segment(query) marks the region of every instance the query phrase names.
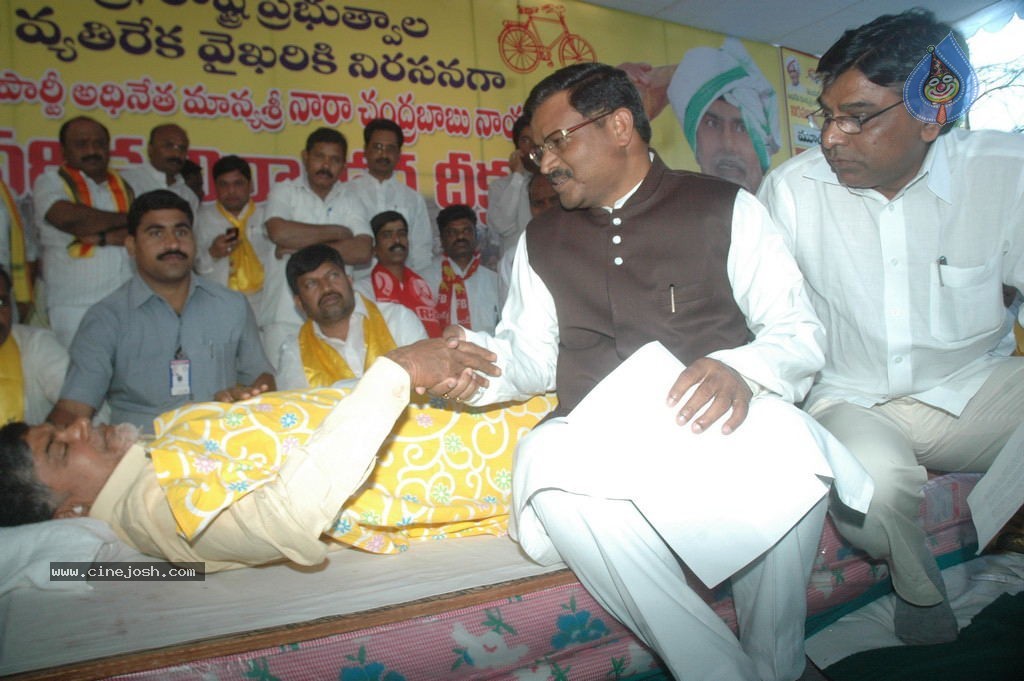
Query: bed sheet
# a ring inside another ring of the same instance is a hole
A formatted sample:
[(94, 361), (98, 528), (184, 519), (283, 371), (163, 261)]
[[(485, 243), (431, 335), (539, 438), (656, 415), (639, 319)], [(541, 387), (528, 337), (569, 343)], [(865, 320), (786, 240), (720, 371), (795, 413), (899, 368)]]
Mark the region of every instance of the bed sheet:
[[(530, 561), (508, 537), (481, 536), (420, 544), (410, 551), (394, 555), (377, 555), (346, 548), (331, 553), (326, 564), (314, 570), (282, 565), (228, 571), (207, 576), (205, 582), (93, 582), (91, 591), (64, 592), (19, 589), (0, 598), (0, 675), (241, 632), (368, 610), (470, 588), (561, 570), (565, 565), (539, 566)], [(126, 548), (112, 560), (151, 560)]]

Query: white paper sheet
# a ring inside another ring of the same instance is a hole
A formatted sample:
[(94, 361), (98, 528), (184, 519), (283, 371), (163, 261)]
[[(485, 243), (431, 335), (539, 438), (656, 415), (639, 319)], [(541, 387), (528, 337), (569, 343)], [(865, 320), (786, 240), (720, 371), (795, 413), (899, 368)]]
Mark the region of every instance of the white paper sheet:
[[(608, 452), (624, 458), (622, 472), (588, 482), (587, 493), (617, 498), (630, 498), (686, 564), (709, 587), (722, 582), (771, 547), (826, 493), (828, 486), (821, 478), (831, 478), (832, 472), (808, 429), (814, 421), (791, 405), (773, 397), (753, 400), (747, 419), (732, 435), (721, 435), (721, 419), (700, 435), (674, 421), (680, 406), (669, 408), (665, 401), (670, 388), (684, 366), (657, 341), (641, 348), (593, 389), (566, 418), (586, 440), (580, 447)], [(666, 465), (665, 452), (678, 452), (678, 457)], [(633, 480), (633, 471), (647, 471), (641, 479)]]
[(1024, 424), (1014, 432), (989, 469), (967, 497), (978, 536), (978, 554), (983, 550), (1024, 502)]

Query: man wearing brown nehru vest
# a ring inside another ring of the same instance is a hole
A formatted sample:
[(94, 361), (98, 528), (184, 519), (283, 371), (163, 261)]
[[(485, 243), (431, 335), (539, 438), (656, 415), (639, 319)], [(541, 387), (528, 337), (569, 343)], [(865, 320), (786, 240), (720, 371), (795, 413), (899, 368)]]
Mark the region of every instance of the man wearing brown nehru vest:
[[(556, 72), (534, 87), (526, 103), (534, 144), (530, 155), (557, 192), (563, 209), (545, 212), (530, 222), (516, 254), (509, 295), (494, 337), (452, 326), (445, 335), (464, 337), (495, 351), (503, 374), (484, 389), (461, 384), (448, 391), (450, 397), (484, 405), (557, 389), (559, 411), (519, 443), (513, 478), (517, 538), (525, 551), (540, 563), (564, 560), (599, 602), (657, 652), (677, 679), (790, 681), (820, 677), (803, 653), (806, 581), (813, 562), (825, 511), (824, 493), (792, 527), (780, 528), (781, 538), (731, 577), (741, 631), (739, 639), (686, 584), (683, 566), (672, 548), (688, 519), (673, 513), (677, 499), (652, 489), (687, 476), (686, 457), (701, 457), (721, 435), (710, 433), (688, 438), (686, 452), (636, 432), (636, 453), (601, 445), (564, 417), (599, 382), (640, 347), (657, 340), (686, 366), (664, 397), (667, 417), (699, 434), (713, 427), (728, 435), (743, 427), (752, 400), (796, 401), (802, 397), (823, 361), (821, 325), (808, 302), (801, 275), (765, 209), (744, 189), (714, 177), (669, 169), (649, 146), (650, 126), (638, 93), (623, 71), (601, 64), (579, 64)], [(797, 449), (811, 458), (845, 459), (842, 450), (817, 424), (790, 405), (775, 404), (785, 416), (779, 441), (757, 442), (755, 456), (783, 457)], [(640, 449), (653, 465), (638, 466)], [(639, 509), (658, 509), (660, 522)]]

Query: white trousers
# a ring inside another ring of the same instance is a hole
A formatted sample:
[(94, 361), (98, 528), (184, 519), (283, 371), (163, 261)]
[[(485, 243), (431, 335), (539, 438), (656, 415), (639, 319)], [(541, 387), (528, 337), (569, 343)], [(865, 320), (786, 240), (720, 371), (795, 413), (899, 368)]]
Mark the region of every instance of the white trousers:
[(537, 492), (529, 502), (559, 554), (594, 598), (658, 654), (679, 681), (794, 681), (805, 668), (804, 623), (806, 616), (806, 587), (817, 550), (827, 506), (827, 497), (814, 506), (777, 544), (731, 579), (740, 632), (739, 640), (714, 611), (688, 585), (680, 561), (631, 501), (597, 498), (551, 489)]
[(1024, 359), (1011, 358), (996, 368), (958, 417), (905, 396), (867, 409), (847, 402), (825, 401), (815, 404), (809, 412), (855, 455), (874, 480), (875, 492), (866, 515), (853, 512), (839, 504), (833, 506), (832, 515), (838, 530), (848, 541), (878, 559), (888, 561), (895, 591), (906, 601), (923, 607), (942, 602), (942, 594), (925, 574), (925, 561), (933, 561), (919, 517), (928, 468), (941, 471), (985, 472), (1012, 433), (1024, 420)]

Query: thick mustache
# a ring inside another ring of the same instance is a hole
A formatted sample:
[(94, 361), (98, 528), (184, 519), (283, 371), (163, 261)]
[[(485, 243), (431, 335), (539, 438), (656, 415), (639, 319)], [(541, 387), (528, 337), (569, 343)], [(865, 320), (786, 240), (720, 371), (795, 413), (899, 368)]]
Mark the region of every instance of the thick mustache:
[(727, 170), (737, 170), (741, 172), (746, 172), (746, 164), (739, 157), (731, 156), (727, 156), (716, 159), (712, 166), (716, 170), (720, 171)]
[(166, 258), (171, 256), (180, 257), (186, 260), (188, 257), (185, 253), (179, 250), (171, 250), (163, 253), (156, 257), (158, 260), (162, 260)]
[(329, 292), (321, 296), (318, 300), (318, 305), (324, 304), (322, 303), (329, 298), (337, 298), (338, 300), (342, 300), (341, 294), (334, 292)]
[(100, 155), (88, 155), (81, 158), (82, 162), (102, 162), (104, 158)]
[(387, 249), (391, 252), (403, 251), (402, 252), (408, 251), (404, 245), (396, 243)]
[(713, 165), (717, 166), (726, 165), (740, 167), (745, 167), (745, 162), (738, 156), (731, 154), (723, 154), (714, 159)]
[(319, 175), (321, 175), (327, 177), (333, 177), (333, 172), (332, 174), (329, 170), (323, 169), (318, 171), (314, 174)]
[(570, 180), (574, 177), (573, 171), (566, 169), (555, 169), (547, 175), (548, 180), (553, 183), (560, 179)]

